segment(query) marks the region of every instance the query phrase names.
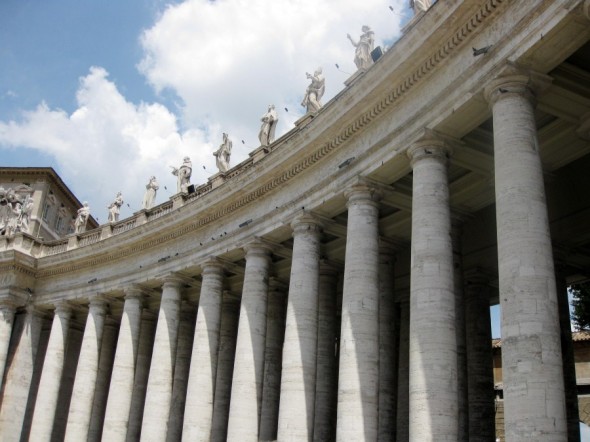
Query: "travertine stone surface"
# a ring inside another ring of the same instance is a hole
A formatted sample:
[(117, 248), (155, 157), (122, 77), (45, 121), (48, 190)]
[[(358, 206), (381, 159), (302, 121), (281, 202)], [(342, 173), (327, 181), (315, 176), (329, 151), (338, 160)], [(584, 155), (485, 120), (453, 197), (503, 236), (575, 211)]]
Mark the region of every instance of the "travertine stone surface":
[(502, 308), (502, 353), (506, 438), (514, 442), (529, 440), (558, 442), (567, 440), (563, 376), (555, 276), (541, 161), (539, 157), (531, 84), (538, 78), (515, 72), (492, 82), (485, 91), (491, 104), (493, 115), (496, 210), (498, 250), (499, 297)]
[(19, 441), (27, 407), (27, 399), (29, 394), (42, 326), (43, 320), (40, 313), (36, 311), (34, 307), (28, 306), (27, 311), (15, 324), (15, 332), (20, 334), (14, 357), (9, 367), (7, 367), (6, 382), (0, 412), (0, 440), (13, 441)]
[(408, 150), (413, 172), (411, 266), (410, 291), (410, 320), (409, 440), (413, 442), (438, 441), (456, 442), (458, 437), (457, 376), (457, 357), (455, 297), (448, 182), (447, 175), (447, 151), (442, 141), (427, 138), (417, 142)]
[(376, 440), (378, 431), (378, 385), (379, 363), (378, 332), (379, 275), (378, 224), (378, 196), (373, 189), (362, 184), (358, 184), (351, 187), (345, 194), (348, 200), (348, 217), (341, 324), (341, 340), (339, 374), (337, 420), (337, 440), (343, 442)]
[(6, 302), (0, 305), (0, 389), (1, 389), (8, 351), (8, 349), (14, 323), (14, 319), (16, 308), (12, 303)]
[(50, 441), (54, 422), (61, 383), (69, 328), (69, 324), (72, 312), (70, 306), (66, 303), (61, 303), (56, 306), (42, 372), (34, 410), (29, 438), (33, 441)]
[(313, 440), (318, 442), (330, 440), (334, 440), (336, 430), (335, 425), (337, 397), (337, 376), (338, 370), (336, 349), (338, 329), (337, 314), (337, 295), (338, 273), (337, 268), (325, 261), (320, 261), (318, 315), (318, 339), (317, 362), (315, 404), (314, 433)]
[(226, 290), (223, 295), (222, 308), (222, 313), (218, 359), (218, 368), (216, 377), (211, 440), (213, 442), (226, 442), (230, 399), (234, 364), (234, 358), (236, 346), (236, 340), (239, 317), (240, 305), (239, 298)]
[(275, 279), (271, 278), (269, 284), (265, 355), (263, 387), (259, 437), (260, 441), (273, 441), (277, 439), (281, 381), (282, 361), (282, 354), (285, 329), (287, 293), (287, 288)]
[(140, 330), (143, 294), (140, 288), (134, 286), (127, 289), (125, 299), (123, 314), (121, 321), (113, 366), (102, 434), (103, 440), (116, 441), (125, 441), (126, 439), (134, 383), (137, 354)]
[(400, 337), (399, 341), (398, 374), (397, 406), (396, 409), (397, 414), (396, 425), (396, 440), (403, 441), (409, 440), (409, 344), (410, 310), (409, 301), (405, 300), (399, 302), (399, 309)]
[(242, 442), (258, 441), (258, 430), (261, 406), (266, 329), (266, 320), (268, 285), (270, 262), (270, 248), (264, 243), (257, 241), (245, 246), (246, 254), (246, 264), (236, 346), (229, 416), (227, 440)]
[(295, 441), (312, 440), (313, 431), (315, 396), (317, 346), (320, 237), (320, 225), (314, 217), (305, 213), (298, 216), (292, 223), (294, 240), (283, 350), (279, 414), (278, 439), (282, 441)]
[(104, 299), (98, 297), (91, 300), (89, 304), (89, 309), (77, 368), (69, 411), (65, 436), (66, 441), (76, 442), (88, 439), (88, 435), (97, 376), (98, 372), (103, 329), (107, 305)]
[(223, 266), (221, 262), (213, 259), (202, 265), (202, 283), (196, 322), (187, 390), (182, 437), (184, 441), (209, 441), (211, 437), (212, 420), (220, 334), (223, 287)]
[(154, 344), (146, 394), (142, 426), (142, 437), (158, 441), (166, 441), (172, 396), (174, 368), (178, 339), (178, 332), (180, 321), (180, 308), (182, 279), (170, 274), (164, 281)]
[(466, 282), (466, 290), (465, 307), (468, 381), (469, 421), (469, 441), (480, 442), (494, 440), (495, 434), (494, 426), (495, 422), (493, 363), (493, 356), (490, 344), (492, 338), (491, 333), (489, 288), (485, 277), (478, 275), (468, 275)]

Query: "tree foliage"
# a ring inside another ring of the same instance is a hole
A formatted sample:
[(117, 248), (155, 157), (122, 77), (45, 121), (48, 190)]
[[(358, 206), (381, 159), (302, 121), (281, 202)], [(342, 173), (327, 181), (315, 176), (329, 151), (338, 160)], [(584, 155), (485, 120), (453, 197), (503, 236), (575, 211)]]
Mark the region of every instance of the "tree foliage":
[(572, 301), (573, 310), (572, 317), (572, 321), (577, 329), (582, 330), (590, 330), (590, 281), (570, 286), (570, 290), (573, 296)]

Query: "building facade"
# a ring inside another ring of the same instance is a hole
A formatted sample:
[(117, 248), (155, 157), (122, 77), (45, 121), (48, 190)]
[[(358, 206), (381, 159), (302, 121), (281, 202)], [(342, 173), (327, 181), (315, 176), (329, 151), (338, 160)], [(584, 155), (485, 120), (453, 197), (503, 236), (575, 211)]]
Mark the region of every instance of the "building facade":
[(295, 441), (494, 441), (495, 400), (489, 306), (498, 303), (502, 306), (504, 427), (506, 441), (562, 441), (579, 439), (574, 363), (567, 305), (567, 284), (589, 277), (590, 249), (590, 1), (445, 0), (416, 15), (397, 42), (373, 66), (350, 77), (342, 91), (316, 113), (303, 116), (294, 129), (270, 145), (253, 151), (249, 159), (191, 191), (124, 220), (48, 243), (21, 232), (0, 242), (0, 374), (0, 433), (2, 440)]

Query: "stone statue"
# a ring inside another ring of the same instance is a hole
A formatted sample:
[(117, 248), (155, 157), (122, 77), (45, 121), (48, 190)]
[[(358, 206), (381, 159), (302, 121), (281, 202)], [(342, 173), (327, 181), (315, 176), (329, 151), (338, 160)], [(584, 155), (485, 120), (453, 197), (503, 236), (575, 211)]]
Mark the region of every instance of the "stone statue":
[(212, 154), (216, 157), (216, 164), (220, 172), (224, 173), (229, 170), (229, 163), (231, 154), (232, 146), (232, 141), (228, 138), (228, 134), (223, 133), (223, 141), (218, 150)]
[(18, 195), (13, 188), (5, 189), (0, 186), (0, 235), (11, 236), (18, 232), (29, 233), (29, 223), (30, 217), (33, 207), (33, 199), (29, 194), (24, 197)]
[(77, 212), (77, 216), (74, 223), (75, 233), (77, 234), (85, 232), (87, 222), (90, 216), (90, 209), (86, 200), (83, 205)]
[(122, 193), (119, 191), (116, 196), (114, 201), (107, 207), (109, 211), (108, 214), (108, 222), (116, 222), (119, 220), (120, 208), (123, 204)]
[(371, 53), (374, 48), (374, 33), (369, 26), (365, 25), (362, 28), (362, 33), (358, 42), (354, 41), (350, 34), (346, 34), (348, 38), (352, 44), (356, 48), (354, 61), (358, 69), (368, 69), (373, 63)]
[(267, 146), (273, 142), (275, 137), (275, 131), (278, 120), (277, 114), (274, 105), (269, 105), (268, 110), (261, 118), (262, 123), (261, 128), (259, 134), (259, 139), (262, 146)]
[(20, 231), (27, 233), (29, 232), (29, 224), (30, 218), (33, 208), (34, 202), (33, 198), (27, 195), (23, 203), (21, 211), (19, 215), (19, 219), (16, 225), (19, 225)]
[(322, 74), (322, 68), (320, 67), (315, 71), (313, 75), (306, 73), (306, 77), (311, 80), (311, 84), (307, 87), (306, 92), (301, 105), (307, 108), (307, 112), (316, 113), (322, 106), (320, 100), (324, 93), (325, 89), (325, 80)]
[(410, 0), (410, 7), (413, 11), (415, 16), (416, 15), (426, 11), (432, 6), (432, 0)]
[(159, 186), (155, 176), (151, 176), (149, 180), (148, 184), (146, 184), (146, 190), (143, 197), (142, 206), (143, 209), (149, 209), (153, 207), (156, 196), (157, 191), (159, 188)]
[(185, 157), (182, 165), (178, 168), (172, 167), (172, 174), (178, 177), (177, 184), (177, 192), (187, 192), (190, 184), (190, 178), (192, 174), (192, 163), (189, 157)]

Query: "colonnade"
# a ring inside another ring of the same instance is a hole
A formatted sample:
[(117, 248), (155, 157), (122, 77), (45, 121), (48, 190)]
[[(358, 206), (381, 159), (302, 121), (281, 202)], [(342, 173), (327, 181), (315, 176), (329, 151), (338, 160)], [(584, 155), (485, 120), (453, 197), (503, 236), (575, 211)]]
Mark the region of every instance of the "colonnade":
[[(44, 315), (30, 305), (16, 322), (14, 305), (2, 305), (0, 321), (0, 368), (4, 373), (0, 415), (0, 433), (3, 440), (91, 440), (122, 441), (126, 440), (255, 441), (261, 440), (426, 441), (490, 440), (493, 435), (493, 394), (487, 283), (478, 275), (460, 275), (455, 258), (447, 170), (453, 147), (432, 131), (406, 149), (413, 173), (412, 228), (409, 294), (394, 297), (395, 247), (379, 235), (380, 188), (360, 178), (344, 191), (348, 209), (344, 267), (321, 259), (322, 219), (305, 210), (292, 219), (293, 245), (289, 287), (272, 278), (274, 244), (257, 238), (244, 246), (246, 264), (241, 296), (225, 290), (224, 263), (213, 256), (200, 263), (202, 280), (198, 306), (188, 306), (189, 315), (182, 316), (183, 278), (174, 273), (163, 279), (158, 317), (152, 319), (144, 308), (144, 289), (139, 285), (126, 286), (122, 316), (118, 327), (108, 322), (108, 297), (98, 296), (88, 300), (88, 312), (71, 396), (59, 403), (73, 305), (65, 301), (56, 305), (45, 349), (40, 345)], [(485, 92), (493, 112), (498, 253), (502, 322), (506, 440), (567, 441), (567, 425), (555, 276), (533, 109), (537, 78), (511, 69), (489, 85)], [(60, 414), (68, 420), (62, 435), (54, 426)], [(342, 283), (340, 316), (337, 309), (339, 279)]]

